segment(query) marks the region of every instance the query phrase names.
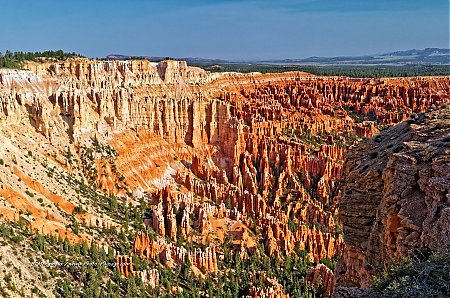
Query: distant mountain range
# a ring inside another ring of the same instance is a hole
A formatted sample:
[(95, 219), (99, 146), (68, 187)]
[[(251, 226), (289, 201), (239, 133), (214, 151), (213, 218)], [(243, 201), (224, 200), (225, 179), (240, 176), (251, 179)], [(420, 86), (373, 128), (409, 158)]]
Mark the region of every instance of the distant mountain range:
[[(244, 63), (253, 64), (284, 65), (339, 66), (359, 66), (396, 65), (450, 65), (450, 49), (427, 48), (420, 50), (414, 49), (410, 50), (393, 52), (389, 53), (363, 56), (324, 57), (312, 57), (301, 59), (281, 59), (253, 61), (239, 61), (215, 59), (195, 58), (190, 57), (178, 58), (173, 58), (176, 60), (185, 60), (188, 64), (195, 65), (201, 65), (240, 64)], [(142, 57), (117, 54), (109, 55), (105, 59), (114, 60), (120, 60), (140, 58), (144, 58), (153, 61), (159, 61), (169, 58), (167, 57), (141, 56)]]
[(412, 49), (414, 50), (400, 51), (376, 55), (360, 56), (336, 57), (312, 57), (304, 59), (292, 59), (274, 60), (260, 61), (262, 62), (272, 64), (301, 65), (379, 65), (415, 65), (419, 64), (436, 65), (450, 65), (450, 49), (428, 48), (425, 49), (421, 50)]

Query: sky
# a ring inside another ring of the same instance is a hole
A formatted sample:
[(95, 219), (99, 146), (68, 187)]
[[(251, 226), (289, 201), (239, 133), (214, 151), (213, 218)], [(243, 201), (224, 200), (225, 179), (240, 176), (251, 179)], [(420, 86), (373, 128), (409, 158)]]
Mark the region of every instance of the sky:
[(109, 54), (213, 58), (237, 60), (251, 60), (297, 58), (304, 58), (312, 56), (344, 56), (374, 54), (400, 50), (419, 49), (430, 47), (449, 48), (449, 0), (257, 0), (220, 0), (216, 1), (198, 0), (194, 1), (184, 0), (79, 0), (75, 1), (63, 0), (0, 0), (0, 51), (34, 51), (63, 49), (70, 52), (74, 51), (89, 57), (104, 57)]

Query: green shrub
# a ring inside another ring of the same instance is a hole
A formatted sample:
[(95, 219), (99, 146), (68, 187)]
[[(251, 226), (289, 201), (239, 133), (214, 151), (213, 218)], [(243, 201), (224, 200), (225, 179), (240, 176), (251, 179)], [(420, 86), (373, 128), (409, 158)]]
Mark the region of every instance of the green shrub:
[(396, 263), (378, 277), (375, 277), (375, 282), (371, 290), (371, 297), (450, 297), (450, 253), (442, 255), (433, 255), (429, 256), (422, 252), (412, 259)]

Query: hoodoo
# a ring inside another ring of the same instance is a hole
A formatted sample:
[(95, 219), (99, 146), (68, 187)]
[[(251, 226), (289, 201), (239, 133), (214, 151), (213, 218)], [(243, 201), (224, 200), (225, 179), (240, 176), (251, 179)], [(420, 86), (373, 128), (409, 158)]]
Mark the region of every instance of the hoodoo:
[[(107, 61), (72, 58), (62, 62), (24, 63), (25, 70), (0, 70), (0, 219), (10, 240), (4, 244), (10, 248), (16, 240), (30, 250), (31, 259), (64, 261), (67, 265), (82, 260), (118, 264), (95, 269), (105, 274), (109, 291), (113, 292), (122, 282), (130, 292), (141, 286), (150, 295), (198, 293), (205, 297), (223, 297), (228, 294), (241, 297), (298, 297), (311, 294), (331, 296), (335, 287), (369, 287), (377, 273), (392, 260), (410, 255), (423, 247), (438, 252), (449, 251), (449, 108), (440, 107), (450, 102), (450, 77), (424, 77), (365, 79), (315, 76), (304, 72), (290, 72), (271, 74), (212, 73), (179, 61), (150, 62), (145, 60)], [(17, 270), (11, 270), (16, 286), (27, 289), (37, 272), (53, 276), (58, 269), (64, 271), (68, 279), (53, 293), (43, 277), (32, 284), (46, 296), (57, 296), (82, 280), (84, 287), (96, 278), (92, 268), (69, 266), (60, 268), (27, 266), (28, 261), (2, 251), (3, 263), (11, 262)], [(13, 235), (20, 232), (31, 240), (26, 243)], [(189, 282), (194, 279), (201, 291)]]

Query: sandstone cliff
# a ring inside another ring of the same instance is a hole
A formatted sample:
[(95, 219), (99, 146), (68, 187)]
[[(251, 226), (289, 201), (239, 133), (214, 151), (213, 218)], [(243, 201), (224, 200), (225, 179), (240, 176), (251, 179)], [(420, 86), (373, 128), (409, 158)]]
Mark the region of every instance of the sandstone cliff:
[(372, 276), (385, 268), (390, 261), (411, 255), (421, 248), (426, 248), (441, 253), (450, 251), (450, 216), (450, 178), (449, 174), (450, 164), (450, 108), (447, 106), (428, 113), (420, 114), (411, 119), (381, 133), (348, 153), (343, 188), (344, 195), (340, 204), (340, 216), (342, 220), (346, 246), (342, 259), (336, 271), (338, 285), (368, 287), (372, 282)]

